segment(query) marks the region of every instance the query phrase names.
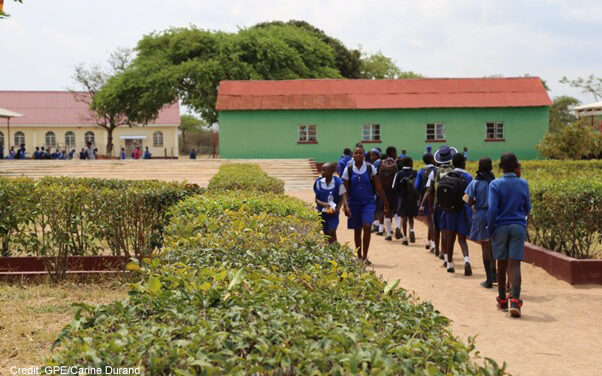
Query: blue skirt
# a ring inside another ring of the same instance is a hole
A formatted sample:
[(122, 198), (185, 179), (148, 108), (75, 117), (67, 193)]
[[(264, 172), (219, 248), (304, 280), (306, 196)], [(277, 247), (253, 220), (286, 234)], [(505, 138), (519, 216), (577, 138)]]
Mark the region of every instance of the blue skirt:
[(487, 209), (479, 209), (474, 213), (472, 221), (472, 225), (470, 233), (470, 239), (477, 241), (485, 241), (490, 239), (490, 237), (486, 227), (487, 225)]
[(464, 211), (460, 210), (455, 212), (442, 211), (441, 220), (440, 226), (441, 230), (446, 230), (455, 232), (459, 234), (469, 236), (471, 231), (472, 215), (472, 211), (466, 204), (464, 207)]

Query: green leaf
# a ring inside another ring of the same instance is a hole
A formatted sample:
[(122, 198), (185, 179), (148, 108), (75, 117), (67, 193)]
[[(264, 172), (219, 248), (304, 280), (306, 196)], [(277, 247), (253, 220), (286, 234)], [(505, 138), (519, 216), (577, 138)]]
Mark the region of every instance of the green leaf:
[(395, 289), (399, 285), (400, 281), (398, 278), (397, 280), (393, 281), (393, 282), (388, 284), (384, 289), (384, 293), (385, 295), (389, 293), (391, 291)]
[(244, 272), (242, 267), (241, 269), (239, 269), (234, 277), (228, 286), (228, 291), (230, 290), (237, 285), (240, 284), (244, 275)]
[(157, 294), (161, 289), (161, 282), (159, 278), (157, 277), (150, 277), (147, 286), (147, 291), (151, 294)]

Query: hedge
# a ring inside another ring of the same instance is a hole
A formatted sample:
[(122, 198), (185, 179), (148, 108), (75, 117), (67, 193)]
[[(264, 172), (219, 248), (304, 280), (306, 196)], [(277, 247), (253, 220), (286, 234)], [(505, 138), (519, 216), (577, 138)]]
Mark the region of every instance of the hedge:
[(134, 284), (126, 300), (96, 307), (81, 305), (72, 322), (61, 333), (53, 346), (57, 351), (49, 361), (50, 365), (76, 364), (81, 367), (141, 367), (146, 375), (369, 375), (423, 374), (428, 375), (502, 375), (506, 372), (492, 360), (478, 366), (471, 358), (474, 345), (461, 343), (449, 332), (447, 319), (434, 310), (429, 302), (417, 302), (395, 283), (387, 285), (363, 264), (355, 262), (353, 251), (347, 246), (327, 245), (320, 231), (319, 221), (312, 208), (295, 199), (272, 194), (244, 193), (236, 190), (186, 199), (170, 210), (171, 220), (165, 231), (165, 244), (158, 258), (148, 259), (129, 265), (129, 269), (139, 272), (140, 280)]
[(220, 167), (218, 172), (210, 181), (208, 185), (208, 190), (213, 192), (218, 191), (240, 190), (245, 191), (269, 192), (279, 194), (284, 193), (284, 181), (268, 176), (258, 165), (252, 164), (225, 164)]

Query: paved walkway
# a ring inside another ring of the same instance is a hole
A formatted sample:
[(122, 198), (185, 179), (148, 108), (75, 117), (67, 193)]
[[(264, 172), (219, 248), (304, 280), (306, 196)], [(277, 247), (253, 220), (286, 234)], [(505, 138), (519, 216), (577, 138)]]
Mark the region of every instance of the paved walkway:
[[(602, 286), (584, 286), (574, 287), (547, 274), (543, 269), (527, 264), (522, 264), (523, 280), (522, 296), (525, 302), (522, 319), (511, 319), (508, 313), (498, 312), (495, 306), (496, 289), (486, 290), (478, 284), (485, 279), (479, 244), (469, 242), (469, 249), (473, 267), (473, 277), (463, 276), (463, 262), (458, 245), (455, 251), (455, 262), (458, 272), (449, 275), (442, 266), (442, 262), (424, 249), (426, 226), (417, 221), (416, 226), (417, 242), (410, 246), (402, 246), (399, 239), (389, 242), (378, 236), (374, 236), (369, 253), (369, 258), (374, 264), (375, 271), (389, 281), (400, 279), (400, 286), (415, 293), (420, 299), (431, 301), (435, 308), (452, 320), (451, 328), (454, 334), (465, 339), (469, 336), (476, 336), (476, 346), (483, 357), (490, 357), (499, 363), (508, 362), (508, 371), (515, 375), (578, 376), (602, 375)], [(346, 229), (346, 218), (342, 215), (338, 234), (339, 242), (353, 244), (353, 233)], [(313, 202), (313, 191), (297, 191), (290, 194), (308, 201)]]

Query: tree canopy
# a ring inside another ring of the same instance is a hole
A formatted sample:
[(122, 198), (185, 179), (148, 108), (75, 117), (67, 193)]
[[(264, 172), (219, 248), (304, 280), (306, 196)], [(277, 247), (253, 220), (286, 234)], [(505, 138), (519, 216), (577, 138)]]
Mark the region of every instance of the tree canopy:
[(552, 106), (550, 107), (549, 120), (549, 132), (555, 133), (560, 131), (577, 120), (577, 116), (572, 112), (571, 107), (578, 105), (580, 103), (578, 99), (570, 96), (560, 96), (554, 98)]
[[(4, 12), (3, 5), (4, 0), (0, 0), (0, 19), (2, 19), (6, 17), (9, 17), (10, 15)], [(23, 0), (13, 0), (16, 2), (23, 3)]]
[(591, 126), (584, 124), (580, 121), (576, 121), (561, 129), (555, 133), (548, 133), (536, 148), (546, 157), (556, 159), (579, 159), (593, 157), (599, 157), (602, 152), (602, 134), (593, 130)]
[(263, 23), (231, 33), (204, 30), (194, 27), (169, 29), (144, 36), (136, 46), (137, 57), (125, 72), (117, 74), (109, 80), (98, 97), (112, 100), (127, 108), (125, 112), (130, 120), (140, 123), (150, 122), (156, 117), (162, 106), (179, 99), (187, 106), (199, 114), (209, 123), (217, 122), (217, 113), (215, 107), (219, 82), (223, 80), (272, 80), (314, 78), (359, 78), (365, 76), (372, 78), (383, 74), (400, 73), (390, 67), (393, 61), (379, 54), (378, 60), (387, 59), (385, 68), (381, 68), (382, 64), (373, 64), (379, 69), (377, 73), (372, 73), (372, 65), (363, 64), (361, 51), (347, 49), (340, 41), (327, 35), (322, 31), (303, 21)]
[(360, 64), (360, 77), (367, 79), (390, 79), (413, 78), (420, 78), (424, 76), (410, 71), (402, 71), (396, 64), (393, 59), (383, 55), (381, 51), (373, 54), (362, 53), (362, 56)]
[(579, 77), (575, 79), (571, 80), (565, 76), (558, 82), (568, 84), (573, 87), (582, 89), (583, 94), (584, 93), (593, 95), (596, 102), (602, 98), (602, 78), (594, 76), (593, 73), (586, 78)]

